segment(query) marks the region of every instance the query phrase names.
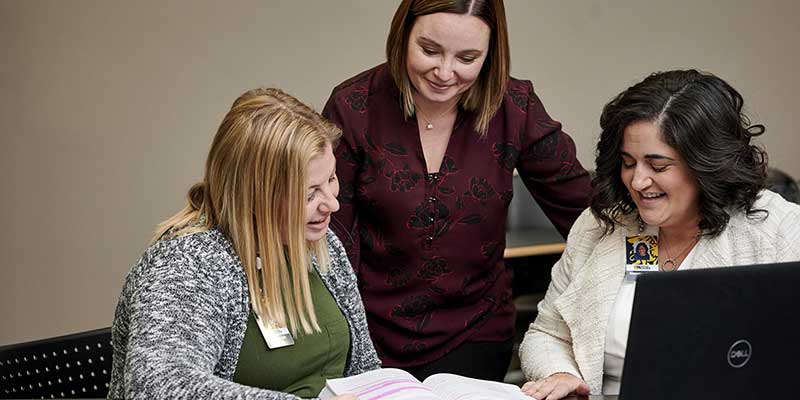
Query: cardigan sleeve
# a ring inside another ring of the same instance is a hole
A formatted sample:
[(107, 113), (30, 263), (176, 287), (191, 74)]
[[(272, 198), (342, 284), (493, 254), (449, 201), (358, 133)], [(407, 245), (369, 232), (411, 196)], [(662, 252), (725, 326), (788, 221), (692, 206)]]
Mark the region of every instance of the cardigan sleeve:
[(239, 306), (240, 299), (231, 297), (241, 292), (233, 287), (237, 283), (228, 270), (204, 263), (199, 259), (173, 250), (171, 254), (157, 257), (146, 256), (126, 279), (121, 302), (126, 307), (118, 307), (115, 321), (128, 321), (127, 353), (122, 374), (124, 397), (128, 399), (192, 399), (201, 398), (234, 399), (294, 400), (300, 398), (290, 394), (244, 386), (219, 377), (214, 374), (225, 345), (228, 320), (235, 311), (230, 308)]
[(779, 256), (777, 261), (784, 262), (795, 261), (800, 260), (800, 247), (797, 246), (800, 241), (800, 206), (785, 200), (779, 195), (765, 190), (761, 196), (768, 196), (772, 198), (772, 202), (776, 203), (771, 213), (778, 214), (770, 217), (777, 218), (780, 222), (777, 231), (780, 242), (777, 246)]
[(564, 372), (572, 374), (578, 377), (582, 377), (573, 352), (571, 332), (555, 305), (560, 296), (572, 281), (574, 275), (582, 269), (574, 262), (577, 257), (576, 251), (577, 245), (584, 238), (587, 228), (592, 226), (594, 218), (588, 208), (578, 219), (569, 234), (566, 247), (562, 256), (552, 269), (551, 282), (544, 298), (538, 305), (538, 314), (536, 319), (530, 326), (520, 347), (520, 356), (523, 372), (528, 380), (537, 380), (559, 372)]
[(516, 167), (524, 183), (543, 211), (562, 235), (566, 237), (573, 223), (584, 209), (589, 205), (590, 181), (588, 174), (576, 157), (575, 143), (569, 135), (562, 131), (560, 123), (550, 118), (530, 82), (526, 80), (527, 100), (526, 118), (521, 136), (521, 153)]

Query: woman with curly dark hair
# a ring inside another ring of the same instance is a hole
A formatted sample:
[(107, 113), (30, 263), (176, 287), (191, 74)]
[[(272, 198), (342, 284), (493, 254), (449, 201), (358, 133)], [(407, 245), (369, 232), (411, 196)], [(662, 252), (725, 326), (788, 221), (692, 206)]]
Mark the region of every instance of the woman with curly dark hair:
[(552, 281), (535, 322), (528, 331), (520, 351), (523, 369), (529, 381), (522, 390), (536, 398), (559, 399), (571, 393), (616, 394), (619, 390), (635, 285), (634, 273), (625, 266), (626, 244), (647, 238), (657, 243), (658, 265), (655, 272), (800, 260), (800, 207), (765, 189), (767, 154), (750, 141), (765, 130), (762, 125), (752, 125), (742, 111), (744, 102), (740, 94), (723, 80), (711, 74), (690, 70), (656, 73), (618, 95), (604, 108), (600, 121), (602, 131), (597, 150), (591, 207), (578, 218), (570, 233), (564, 255), (553, 268)]

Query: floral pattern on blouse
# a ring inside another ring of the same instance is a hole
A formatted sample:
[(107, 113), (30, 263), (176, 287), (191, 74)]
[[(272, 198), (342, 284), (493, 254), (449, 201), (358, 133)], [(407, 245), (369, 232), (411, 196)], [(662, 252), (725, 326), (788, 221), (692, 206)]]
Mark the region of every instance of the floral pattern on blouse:
[(415, 366), (436, 360), (465, 341), (502, 341), (512, 337), (515, 313), (511, 297), (512, 272), (503, 264), (507, 210), (514, 194), (512, 190), (513, 169), (517, 168), (531, 194), (540, 207), (564, 236), (587, 203), (590, 190), (588, 175), (576, 158), (574, 142), (545, 111), (530, 82), (510, 79), (504, 103), (491, 121), (485, 138), (473, 131), (474, 115), (460, 109), (439, 171), (427, 171), (415, 118), (404, 120), (398, 92), (385, 64), (359, 74), (335, 88), (322, 114), (343, 129), (343, 137), (337, 149), (337, 173), (341, 182), (340, 211), (335, 214), (332, 226), (344, 243), (356, 271), (372, 338), (385, 367)]

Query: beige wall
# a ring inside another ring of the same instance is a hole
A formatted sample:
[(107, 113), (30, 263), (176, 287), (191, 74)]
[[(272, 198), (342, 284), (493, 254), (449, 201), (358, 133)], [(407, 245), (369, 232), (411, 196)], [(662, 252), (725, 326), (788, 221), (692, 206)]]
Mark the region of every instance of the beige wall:
[[(259, 85), (277, 85), (320, 109), (334, 84), (383, 60), (383, 42), (396, 2), (375, 0), (215, 1), (53, 1), (0, 0), (0, 222), (0, 344), (30, 340), (110, 325), (123, 276), (143, 250), (154, 225), (181, 207), (186, 189), (199, 178), (210, 139), (232, 100), (243, 91)], [(791, 120), (800, 86), (793, 72), (800, 67), (797, 43), (800, 38), (800, 1), (590, 1), (508, 0), (514, 76), (533, 80), (549, 111), (576, 138), (581, 162), (591, 167), (600, 107), (615, 94), (654, 70), (693, 66), (720, 74), (742, 92), (755, 121), (766, 123), (768, 131), (763, 140), (774, 165), (800, 177), (797, 131)]]

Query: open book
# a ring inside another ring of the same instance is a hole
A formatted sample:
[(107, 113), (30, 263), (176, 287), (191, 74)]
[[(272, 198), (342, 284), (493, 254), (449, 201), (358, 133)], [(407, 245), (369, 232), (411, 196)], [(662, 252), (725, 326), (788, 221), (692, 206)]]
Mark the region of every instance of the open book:
[(354, 376), (328, 380), (319, 397), (324, 400), (336, 395), (349, 394), (356, 395), (359, 400), (511, 400), (531, 400), (532, 398), (523, 394), (519, 387), (509, 384), (470, 378), (457, 375), (440, 373), (430, 376), (421, 382), (408, 373), (399, 369), (388, 368), (370, 371)]

